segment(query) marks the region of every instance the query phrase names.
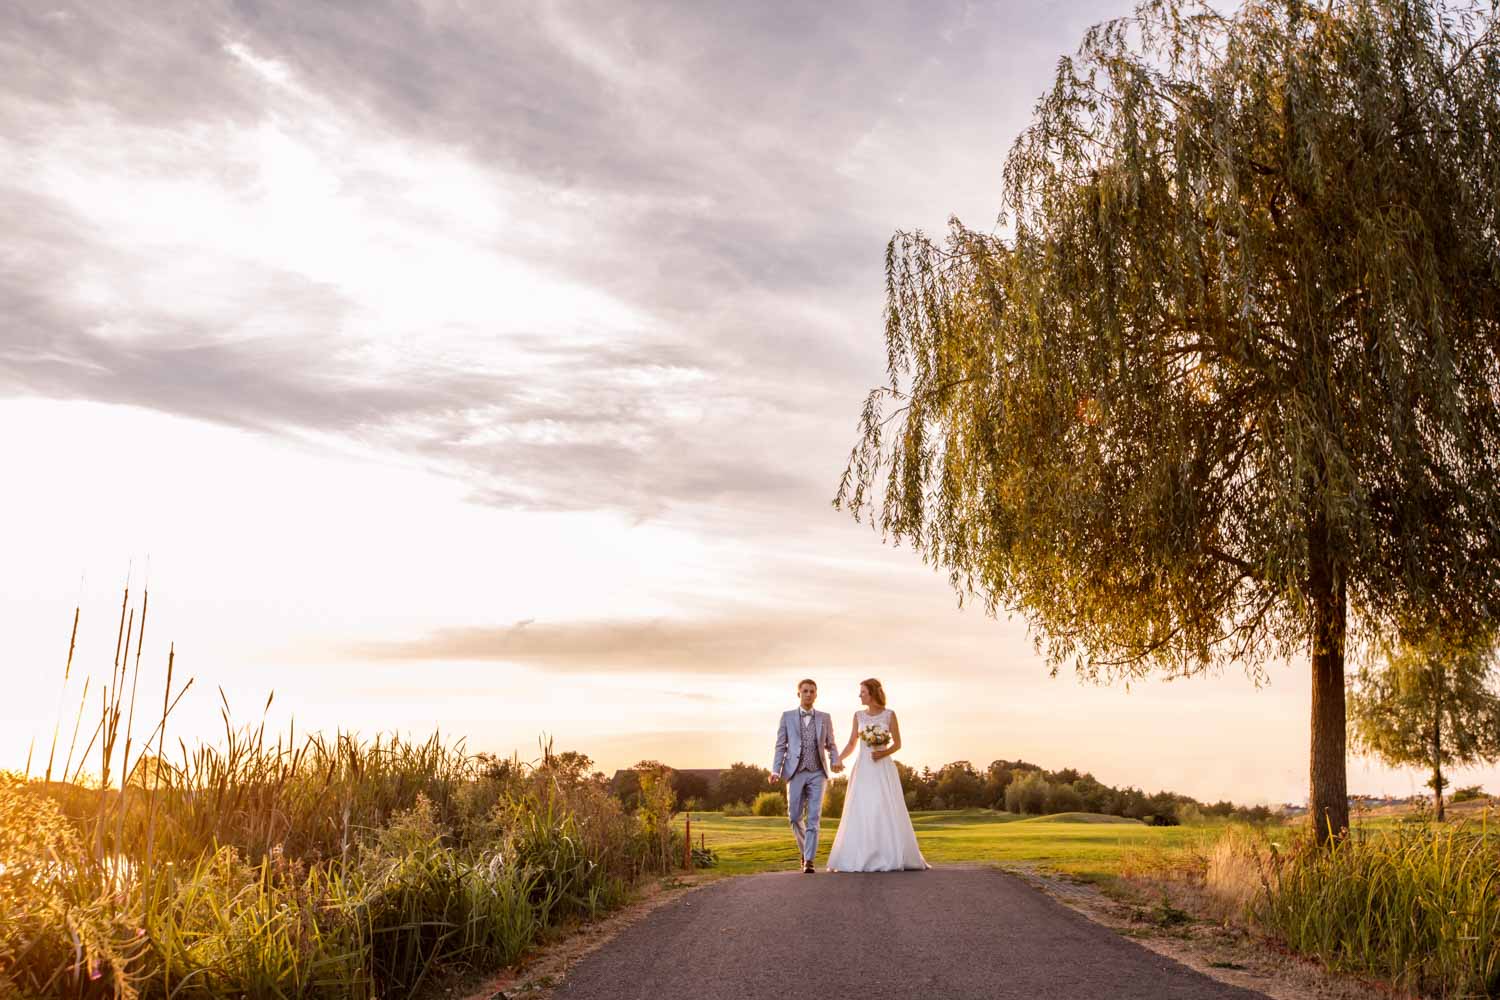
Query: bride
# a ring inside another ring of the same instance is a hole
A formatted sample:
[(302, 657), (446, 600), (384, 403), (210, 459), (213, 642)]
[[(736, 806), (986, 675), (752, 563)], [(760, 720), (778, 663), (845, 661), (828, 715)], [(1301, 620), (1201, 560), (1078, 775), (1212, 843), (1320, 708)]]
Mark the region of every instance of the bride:
[(895, 714), (886, 707), (886, 697), (880, 682), (872, 678), (860, 683), (859, 697), (866, 710), (855, 713), (851, 735), (839, 758), (845, 760), (858, 742), (860, 751), (851, 771), (841, 819), (828, 861), (828, 870), (838, 872), (920, 870), (929, 868), (919, 849), (907, 809), (895, 763), (889, 759), (901, 746), (900, 731)]

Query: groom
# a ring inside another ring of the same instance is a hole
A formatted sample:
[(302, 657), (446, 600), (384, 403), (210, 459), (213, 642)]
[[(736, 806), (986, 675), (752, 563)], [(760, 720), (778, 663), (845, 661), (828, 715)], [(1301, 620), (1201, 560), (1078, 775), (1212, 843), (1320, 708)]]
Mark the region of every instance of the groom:
[(831, 718), (827, 713), (813, 711), (813, 705), (817, 696), (817, 684), (808, 678), (798, 684), (799, 708), (783, 712), (778, 730), (770, 779), (773, 784), (786, 780), (790, 823), (799, 847), (803, 873), (814, 873), (824, 786), (830, 770), (836, 773), (843, 770), (832, 730)]

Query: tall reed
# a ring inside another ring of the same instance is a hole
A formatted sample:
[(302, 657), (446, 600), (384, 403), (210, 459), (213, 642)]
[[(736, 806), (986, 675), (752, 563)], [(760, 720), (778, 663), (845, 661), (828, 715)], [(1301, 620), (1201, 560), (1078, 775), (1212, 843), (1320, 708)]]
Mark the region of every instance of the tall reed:
[(1356, 830), (1322, 851), (1304, 841), (1273, 863), (1266, 890), (1254, 910), (1258, 920), (1299, 951), (1317, 956), (1334, 967), (1376, 974), (1405, 989), (1447, 996), (1500, 996), (1500, 832), (1491, 827), (1488, 810), (1478, 822), (1466, 820), (1451, 824), (1411, 823), (1392, 829)]
[[(351, 733), (267, 735), (264, 716), (254, 728), (237, 726), (221, 688), (222, 731), (218, 744), (167, 744), (168, 718), (194, 681), (174, 685), (175, 647), (169, 647), (161, 716), (139, 742), (133, 732), (148, 597), (143, 594), (138, 631), (127, 585), (109, 681), (100, 688), (96, 725), (69, 781), (0, 774), (0, 997), (361, 998), (416, 996), (439, 971), (512, 963), (541, 936), (619, 904), (643, 873), (668, 870), (680, 852), (671, 845), (670, 811), (627, 815), (580, 755), (543, 753), (534, 763), (475, 754), (437, 734), (419, 741)], [(62, 776), (72, 767), (83, 711), (81, 706)], [(97, 761), (98, 780), (79, 783), (86, 761)]]

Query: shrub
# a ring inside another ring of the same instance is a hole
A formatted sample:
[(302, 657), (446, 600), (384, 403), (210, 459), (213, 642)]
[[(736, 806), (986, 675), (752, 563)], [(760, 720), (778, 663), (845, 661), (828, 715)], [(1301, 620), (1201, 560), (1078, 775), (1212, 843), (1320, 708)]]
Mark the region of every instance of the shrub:
[(722, 816), (731, 817), (747, 817), (752, 815), (752, 807), (750, 803), (746, 802), (731, 802), (725, 804), (721, 809)]
[(985, 804), (985, 785), (968, 761), (957, 761), (947, 765), (940, 770), (935, 792), (942, 798), (946, 808), (957, 809), (976, 807)]
[(1038, 772), (1028, 772), (1013, 780), (1007, 787), (1005, 794), (1005, 807), (1008, 812), (1035, 815), (1043, 814), (1050, 785)]
[(723, 803), (740, 802), (749, 803), (762, 792), (774, 790), (769, 782), (770, 772), (764, 768), (742, 762), (736, 762), (721, 774), (715, 791)]
[(781, 792), (772, 791), (759, 794), (756, 798), (751, 808), (754, 815), (758, 817), (774, 817), (787, 815), (788, 809), (787, 801)]
[(1082, 811), (1084, 805), (1082, 797), (1075, 789), (1072, 784), (1057, 784), (1049, 787), (1044, 796), (1043, 811), (1048, 814)]
[(826, 817), (841, 817), (847, 793), (848, 783), (848, 778), (843, 776), (835, 777), (826, 787), (822, 805), (821, 816)]
[(1304, 827), (1290, 850), (1276, 858), (1266, 899), (1256, 909), (1256, 918), (1297, 950), (1343, 968), (1364, 971), (1388, 980), (1401, 989), (1422, 995), (1495, 996), (1500, 990), (1500, 894), (1494, 890), (1500, 865), (1500, 845), (1493, 833), (1467, 820), (1454, 824), (1403, 825), (1390, 830), (1358, 831), (1318, 849)]
[(1465, 786), (1456, 788), (1451, 797), (1451, 801), (1456, 803), (1481, 799), (1489, 797), (1484, 792), (1481, 785), (1476, 785), (1472, 786)]

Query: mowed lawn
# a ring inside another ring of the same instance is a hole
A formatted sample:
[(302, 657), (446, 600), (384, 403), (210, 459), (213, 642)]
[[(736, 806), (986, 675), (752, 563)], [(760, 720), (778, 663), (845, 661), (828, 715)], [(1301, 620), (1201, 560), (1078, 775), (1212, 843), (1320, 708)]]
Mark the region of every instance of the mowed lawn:
[[(912, 813), (912, 822), (925, 858), (932, 864), (967, 862), (1029, 862), (1088, 879), (1105, 879), (1119, 874), (1121, 860), (1131, 853), (1187, 846), (1213, 834), (1215, 827), (1148, 827), (1136, 821), (1082, 813), (1035, 817), (977, 809), (973, 810)], [(798, 856), (786, 818), (726, 817), (714, 812), (691, 816), (694, 842), (702, 835), (707, 845), (718, 853), (720, 871), (730, 874), (792, 869)], [(836, 819), (824, 818), (817, 862), (823, 868), (839, 824)]]

